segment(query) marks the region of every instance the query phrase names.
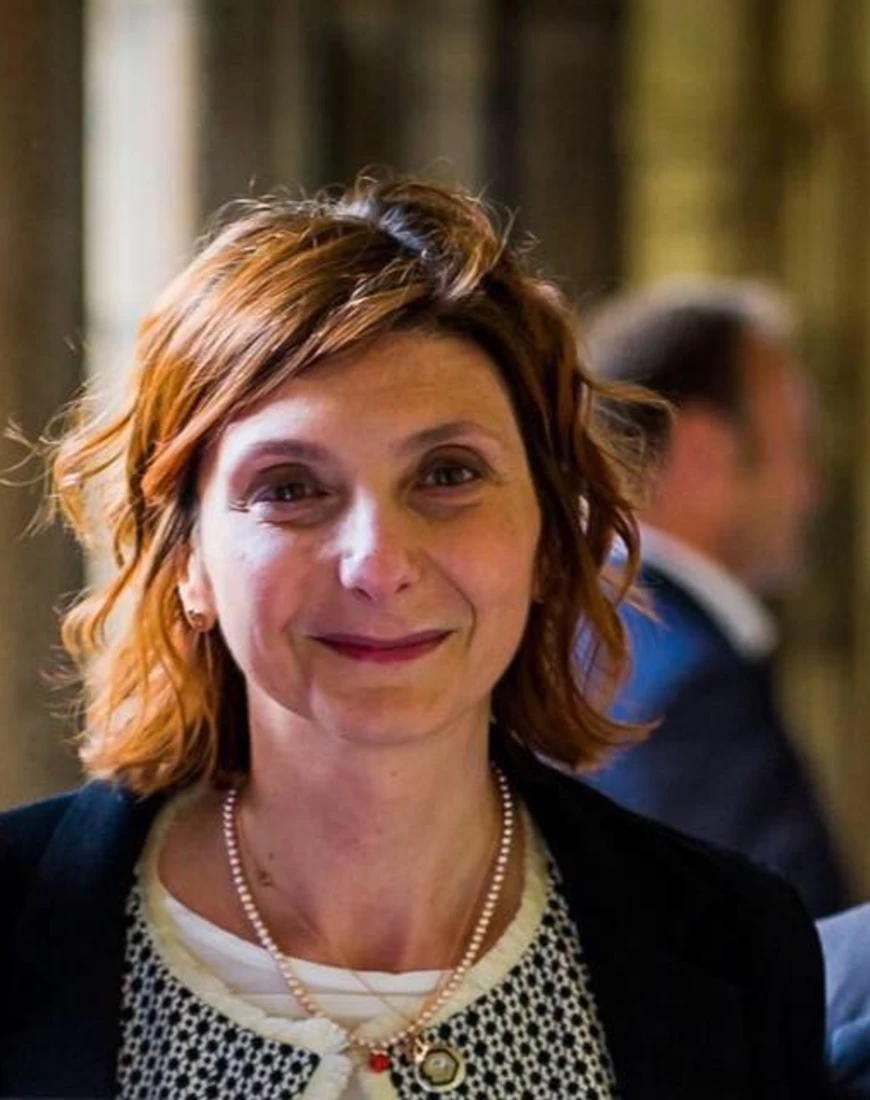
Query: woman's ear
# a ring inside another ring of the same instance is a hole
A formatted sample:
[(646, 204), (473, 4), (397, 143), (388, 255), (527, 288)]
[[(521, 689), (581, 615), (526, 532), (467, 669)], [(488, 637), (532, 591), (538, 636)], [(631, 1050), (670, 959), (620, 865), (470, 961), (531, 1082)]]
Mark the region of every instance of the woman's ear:
[(192, 629), (199, 632), (207, 632), (215, 626), (217, 617), (212, 588), (204, 562), (201, 548), (195, 532), (187, 549), (177, 585), (177, 589), (184, 613), (185, 618)]

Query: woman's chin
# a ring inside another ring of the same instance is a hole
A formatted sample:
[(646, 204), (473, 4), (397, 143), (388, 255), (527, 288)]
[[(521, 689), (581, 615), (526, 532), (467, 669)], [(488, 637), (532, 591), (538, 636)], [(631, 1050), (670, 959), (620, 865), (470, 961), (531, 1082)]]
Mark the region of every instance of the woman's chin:
[(421, 745), (449, 734), (451, 729), (457, 730), (467, 727), (460, 714), (451, 715), (447, 709), (432, 702), (397, 698), (392, 693), (379, 693), (379, 698), (325, 708), (315, 713), (315, 723), (327, 736), (331, 735), (344, 744), (383, 748)]

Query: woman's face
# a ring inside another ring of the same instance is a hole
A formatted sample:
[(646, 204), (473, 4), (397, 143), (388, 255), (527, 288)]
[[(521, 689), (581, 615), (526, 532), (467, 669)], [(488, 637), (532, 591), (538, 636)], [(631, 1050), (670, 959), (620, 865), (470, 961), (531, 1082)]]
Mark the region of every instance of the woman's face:
[(247, 680), (252, 723), (308, 723), (335, 736), (367, 743), (402, 743), (487, 715), (491, 691), (518, 648), (531, 602), (541, 520), (525, 451), (510, 402), (491, 360), (473, 343), (446, 336), (398, 334), (383, 338), (367, 350), (316, 366), (231, 423), (211, 450), (200, 480), (200, 514), (187, 572), (179, 588), (184, 603), (216, 617), (228, 647)]

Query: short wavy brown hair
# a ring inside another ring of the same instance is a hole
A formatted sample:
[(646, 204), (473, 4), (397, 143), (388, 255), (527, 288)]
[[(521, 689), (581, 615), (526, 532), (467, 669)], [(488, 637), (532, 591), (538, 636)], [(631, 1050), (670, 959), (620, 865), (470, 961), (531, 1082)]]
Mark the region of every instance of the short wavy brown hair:
[[(117, 572), (100, 590), (86, 594), (63, 617), (63, 642), (83, 673), (89, 701), (80, 752), (89, 775), (117, 779), (141, 794), (245, 771), (249, 759), (245, 686), (218, 630), (198, 634), (186, 623), (177, 588), (196, 514), (196, 475), (203, 451), (233, 418), (315, 363), (398, 330), (446, 333), (472, 340), (492, 358), (512, 400), (542, 512), (538, 579), (543, 599), (532, 606), (522, 643), (493, 694), (496, 723), (534, 749), (573, 768), (594, 764), (608, 746), (625, 738), (626, 728), (607, 717), (608, 688), (626, 665), (626, 636), (616, 609), (637, 568), (638, 538), (623, 463), (597, 411), (615, 391), (591, 376), (581, 360), (572, 311), (558, 289), (532, 274), (482, 203), (462, 191), (411, 180), (360, 180), (346, 193), (301, 201), (274, 199), (237, 203), (145, 318), (138, 334), (131, 392), (126, 407), (114, 417), (93, 413), (93, 397), (84, 396), (54, 448), (54, 499), (85, 546), (108, 528)], [(605, 568), (618, 540), (629, 564), (615, 587), (605, 581)], [(123, 608), (124, 628), (110, 625)]]

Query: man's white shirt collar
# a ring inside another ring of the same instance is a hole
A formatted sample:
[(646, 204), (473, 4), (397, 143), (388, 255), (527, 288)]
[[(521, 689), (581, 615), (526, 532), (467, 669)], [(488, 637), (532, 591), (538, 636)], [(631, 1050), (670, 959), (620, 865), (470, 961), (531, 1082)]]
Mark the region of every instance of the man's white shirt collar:
[(778, 631), (774, 619), (762, 603), (746, 585), (714, 560), (682, 541), (644, 523), (641, 527), (641, 551), (644, 564), (652, 566), (690, 594), (714, 621), (741, 655), (749, 659), (758, 659), (769, 655), (778, 643)]

